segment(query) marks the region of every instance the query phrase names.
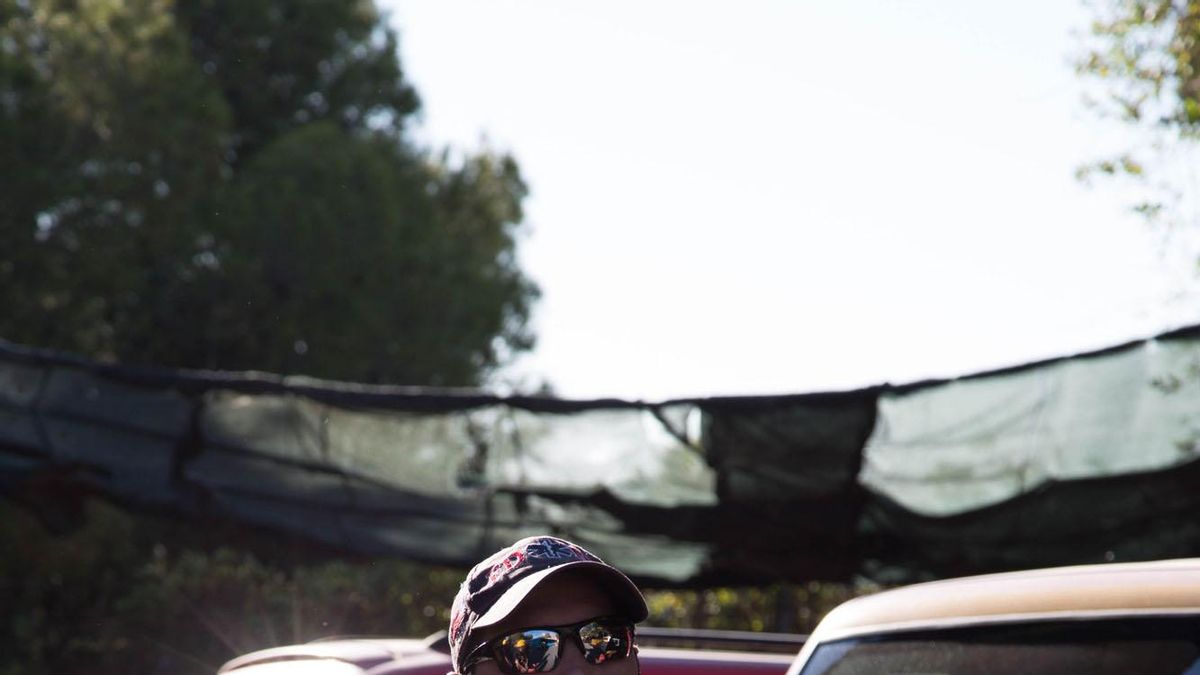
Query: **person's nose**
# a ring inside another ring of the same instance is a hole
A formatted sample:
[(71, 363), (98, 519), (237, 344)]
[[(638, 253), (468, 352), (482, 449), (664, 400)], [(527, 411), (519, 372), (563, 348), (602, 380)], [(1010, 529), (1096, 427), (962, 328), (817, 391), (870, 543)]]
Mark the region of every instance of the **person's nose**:
[(565, 651), (558, 666), (555, 670), (555, 675), (561, 672), (562, 675), (585, 675), (591, 672), (593, 667), (584, 659), (580, 650), (572, 645), (569, 645)]

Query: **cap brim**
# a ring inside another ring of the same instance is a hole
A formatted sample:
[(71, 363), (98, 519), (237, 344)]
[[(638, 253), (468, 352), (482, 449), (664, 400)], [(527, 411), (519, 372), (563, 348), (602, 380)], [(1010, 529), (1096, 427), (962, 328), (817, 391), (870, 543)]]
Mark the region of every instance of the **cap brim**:
[(566, 570), (587, 570), (608, 587), (617, 606), (635, 622), (644, 621), (648, 615), (648, 609), (643, 596), (631, 580), (615, 568), (603, 563), (588, 561), (577, 561), (556, 566), (533, 573), (517, 581), (494, 603), (490, 609), (474, 622), (472, 629), (495, 625), (507, 617), (516, 610), (529, 593), (547, 579)]

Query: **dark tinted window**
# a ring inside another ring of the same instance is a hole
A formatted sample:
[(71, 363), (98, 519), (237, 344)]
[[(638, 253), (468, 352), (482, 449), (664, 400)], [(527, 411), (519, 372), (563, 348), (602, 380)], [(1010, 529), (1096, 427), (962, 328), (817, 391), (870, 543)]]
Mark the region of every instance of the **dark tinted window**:
[(1200, 619), (1189, 617), (1170, 618), (1068, 621), (980, 626), (947, 630), (904, 633), (878, 637), (841, 640), (820, 645), (803, 670), (801, 675), (984, 675), (1017, 673), (1027, 675), (1075, 673), (1126, 675), (1200, 675)]

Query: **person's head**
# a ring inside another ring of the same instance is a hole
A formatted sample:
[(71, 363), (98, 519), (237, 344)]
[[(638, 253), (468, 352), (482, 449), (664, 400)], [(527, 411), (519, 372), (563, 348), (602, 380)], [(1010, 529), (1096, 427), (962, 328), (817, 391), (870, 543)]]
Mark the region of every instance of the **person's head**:
[(580, 546), (555, 537), (542, 536), (523, 539), (485, 559), (469, 572), (452, 606), (449, 635), (454, 672), (467, 675), (554, 671), (555, 675), (590, 673), (606, 675), (632, 675), (638, 672), (632, 625), (646, 618), (648, 611), (642, 594), (626, 576)]

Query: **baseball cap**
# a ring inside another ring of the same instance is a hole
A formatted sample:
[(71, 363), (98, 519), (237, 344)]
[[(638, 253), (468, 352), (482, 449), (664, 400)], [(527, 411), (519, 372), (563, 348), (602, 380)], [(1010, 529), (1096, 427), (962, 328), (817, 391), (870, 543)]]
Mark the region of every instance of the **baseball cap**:
[(631, 621), (640, 622), (648, 616), (648, 609), (641, 593), (627, 576), (577, 544), (553, 536), (535, 536), (522, 539), (490, 556), (472, 568), (460, 588), (452, 605), (449, 633), (452, 660), (456, 672), (460, 672), (460, 659), (476, 646), (474, 638), (476, 630), (496, 624), (513, 612), (534, 588), (552, 576), (568, 569), (588, 571)]

